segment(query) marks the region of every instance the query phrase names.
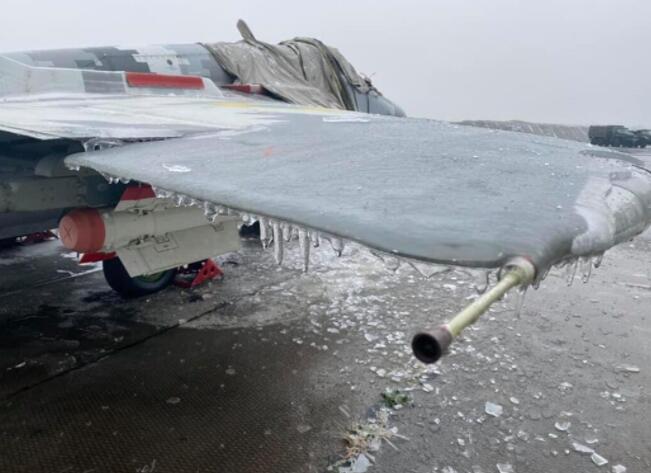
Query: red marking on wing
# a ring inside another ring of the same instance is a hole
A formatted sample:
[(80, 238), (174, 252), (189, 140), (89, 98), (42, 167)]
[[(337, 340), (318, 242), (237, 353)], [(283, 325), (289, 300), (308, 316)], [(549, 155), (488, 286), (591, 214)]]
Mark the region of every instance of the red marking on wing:
[(131, 186), (126, 188), (121, 198), (122, 201), (129, 201), (145, 199), (150, 198), (156, 198), (155, 194), (151, 186), (147, 185), (140, 186)]
[(127, 82), (130, 87), (157, 88), (193, 89), (205, 89), (203, 78), (196, 76), (189, 76), (173, 75), (149, 73), (127, 72), (126, 77)]

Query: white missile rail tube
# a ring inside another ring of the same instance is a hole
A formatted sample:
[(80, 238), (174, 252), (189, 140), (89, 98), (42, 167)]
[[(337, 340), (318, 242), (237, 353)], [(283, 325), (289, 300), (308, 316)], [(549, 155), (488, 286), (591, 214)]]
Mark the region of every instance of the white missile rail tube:
[(465, 308), (447, 323), (436, 328), (431, 332), (422, 332), (415, 335), (412, 340), (412, 347), (415, 357), (425, 363), (434, 363), (444, 355), (452, 341), (461, 334), (464, 329), (478, 320), (481, 315), (485, 313), (492, 304), (500, 299), (511, 289), (518, 286), (525, 287), (533, 282), (536, 273), (536, 269), (532, 262), (522, 257), (512, 258), (502, 269), (499, 282), (493, 287)]

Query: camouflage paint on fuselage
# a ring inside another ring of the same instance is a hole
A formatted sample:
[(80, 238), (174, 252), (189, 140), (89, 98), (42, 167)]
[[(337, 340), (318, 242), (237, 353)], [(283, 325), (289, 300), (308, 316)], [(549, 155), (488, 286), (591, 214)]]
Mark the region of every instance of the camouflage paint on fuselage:
[[(2, 53), (0, 55), (14, 60), (29, 66), (66, 68), (101, 71), (147, 72), (165, 74), (175, 74), (201, 76), (210, 79), (218, 86), (234, 83), (235, 77), (226, 72), (204, 45), (196, 44), (181, 44), (128, 47), (102, 47)], [(375, 114), (405, 116), (404, 111), (397, 105), (373, 89), (367, 92), (358, 90), (348, 83), (354, 95), (358, 111)]]
[(163, 45), (139, 47), (101, 47), (78, 49), (69, 49), (7, 53), (2, 55), (18, 61), (29, 66), (42, 67), (54, 67), (108, 71), (147, 72), (166, 74), (196, 75), (209, 78), (218, 85), (229, 84), (233, 82), (233, 78), (218, 64), (209, 51), (199, 44), (186, 44), (182, 45)]

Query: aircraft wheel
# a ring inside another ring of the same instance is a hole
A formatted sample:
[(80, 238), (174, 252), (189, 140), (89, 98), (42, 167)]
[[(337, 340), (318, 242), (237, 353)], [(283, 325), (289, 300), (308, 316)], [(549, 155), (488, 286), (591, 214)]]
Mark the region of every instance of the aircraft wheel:
[(110, 287), (124, 297), (138, 297), (154, 293), (163, 289), (173, 282), (176, 273), (176, 269), (164, 271), (150, 275), (135, 277), (131, 278), (118, 257), (103, 261), (103, 272), (106, 280)]

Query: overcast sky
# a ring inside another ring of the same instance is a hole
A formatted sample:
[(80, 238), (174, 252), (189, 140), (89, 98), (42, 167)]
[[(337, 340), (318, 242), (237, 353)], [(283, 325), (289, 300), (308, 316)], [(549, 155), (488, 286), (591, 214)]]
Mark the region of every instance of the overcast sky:
[(383, 93), (403, 106), (409, 115), (446, 119), (522, 119), (534, 121), (586, 124), (607, 122), (651, 126), (651, 0), (467, 0), (335, 1), (241, 0), (232, 2), (211, 0), (3, 0), (0, 21), (0, 51), (108, 45), (122, 45), (231, 40), (239, 39), (235, 24), (238, 18), (246, 19), (258, 39), (275, 42), (297, 36), (313, 36), (339, 48), (358, 70), (370, 75)]

